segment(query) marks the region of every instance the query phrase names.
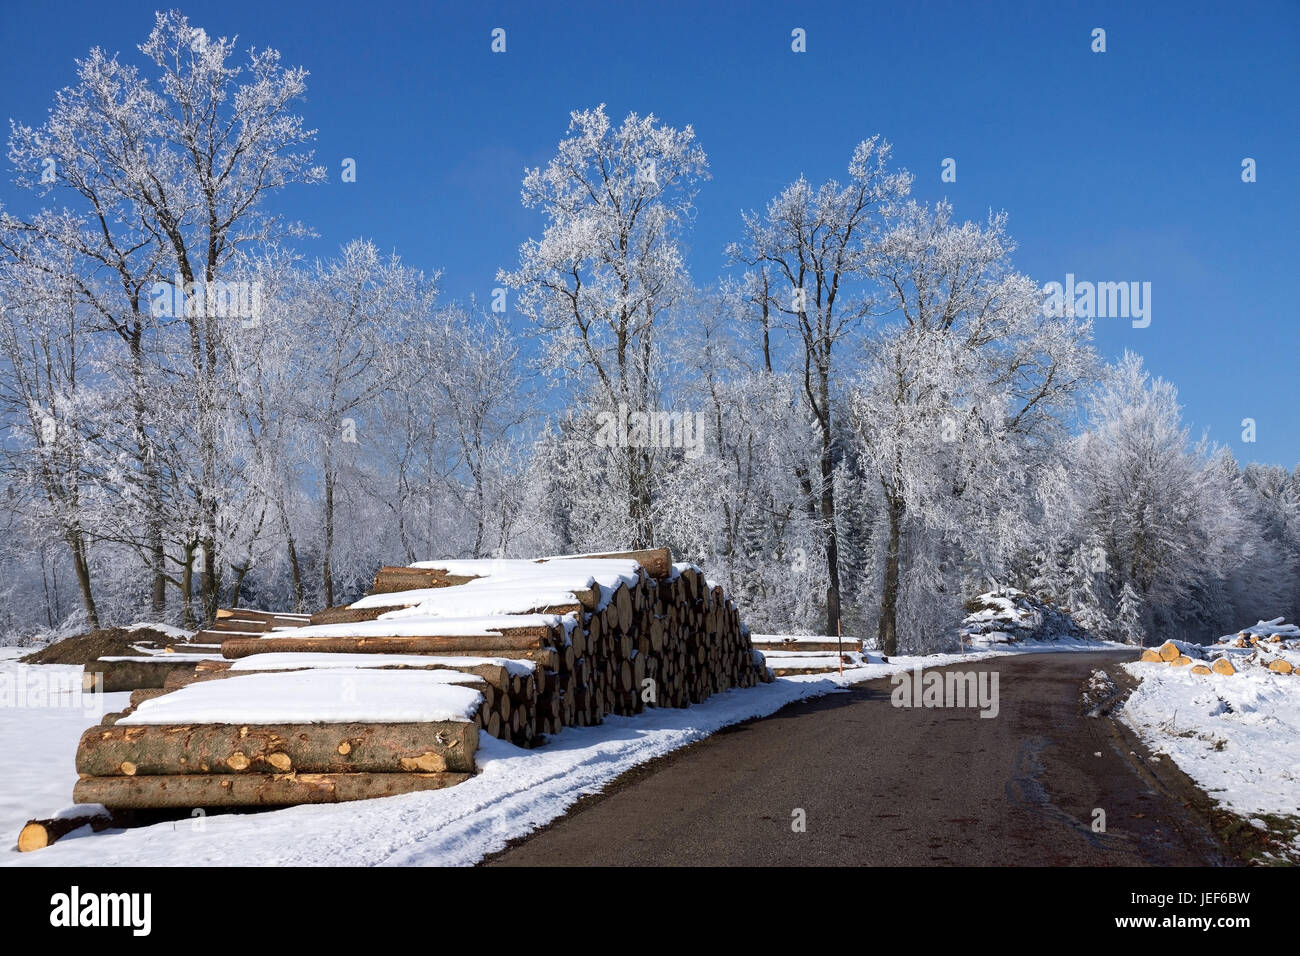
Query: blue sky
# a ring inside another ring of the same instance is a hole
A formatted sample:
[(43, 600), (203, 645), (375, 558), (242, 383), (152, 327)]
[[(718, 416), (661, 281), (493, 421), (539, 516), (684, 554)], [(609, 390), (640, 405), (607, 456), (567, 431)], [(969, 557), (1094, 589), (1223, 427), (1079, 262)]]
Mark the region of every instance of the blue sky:
[[(518, 204), (522, 168), (544, 163), (565, 131), (569, 110), (606, 103), (612, 116), (651, 111), (673, 125), (692, 124), (711, 164), (688, 243), (695, 281), (707, 284), (725, 269), (724, 245), (738, 236), (741, 209), (758, 208), (801, 172), (814, 181), (843, 174), (854, 143), (877, 132), (894, 144), (896, 161), (915, 172), (919, 199), (949, 198), (964, 219), (1006, 209), (1019, 248), (1014, 263), (1037, 280), (1150, 281), (1152, 324), (1136, 330), (1125, 319), (1098, 319), (1097, 345), (1108, 358), (1132, 348), (1179, 388), (1188, 421), (1247, 460), (1300, 463), (1295, 277), (1300, 274), (1296, 164), (1300, 157), (1300, 3), (1193, 3), (580, 3), (484, 4), (224, 1), (179, 4), (192, 21), (214, 35), (238, 34), (242, 45), (272, 46), (312, 72), (302, 114), (319, 131), (317, 154), (333, 181), (284, 195), (280, 207), (321, 233), (307, 251), (327, 255), (350, 237), (367, 237), (423, 269), (443, 268), (450, 297), (489, 296), (497, 267), (514, 263), (519, 242), (540, 231), (540, 217)], [(57, 89), (73, 81), (74, 60), (95, 44), (133, 58), (159, 3), (8, 3), (0, 11), (0, 117), (39, 122)], [(357, 159), (357, 183), (338, 181), (343, 157)], [(507, 53), (490, 52), (492, 28), (507, 29)], [(957, 159), (957, 183), (940, 182), (943, 158)], [(1257, 160), (1258, 182), (1241, 182), (1242, 158)], [(1257, 443), (1241, 442), (1241, 420), (1257, 421)], [(790, 51), (794, 27), (806, 29), (807, 53)], [(1107, 53), (1092, 53), (1094, 27), (1107, 30)], [(5, 174), (0, 198), (23, 209)]]

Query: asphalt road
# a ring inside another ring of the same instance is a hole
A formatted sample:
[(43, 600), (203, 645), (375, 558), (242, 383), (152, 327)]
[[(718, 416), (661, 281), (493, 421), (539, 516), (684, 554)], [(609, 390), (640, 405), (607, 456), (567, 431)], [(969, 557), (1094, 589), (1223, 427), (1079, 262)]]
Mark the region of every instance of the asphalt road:
[[(570, 814), (487, 861), (486, 865), (1200, 865), (1229, 863), (1201, 816), (1188, 806), (1198, 794), (1168, 762), (1152, 762), (1116, 720), (1081, 714), (1081, 687), (1095, 668), (1115, 669), (1131, 653), (1059, 653), (1021, 656), (954, 666), (960, 670), (999, 672), (999, 715), (981, 719), (978, 709), (891, 707), (889, 680), (867, 682), (843, 693), (789, 706), (770, 717), (737, 725), (620, 778), (609, 791), (582, 801)], [(1097, 808), (1105, 811), (1105, 833), (1092, 828)], [(804, 812), (805, 832), (794, 827), (798, 809)]]

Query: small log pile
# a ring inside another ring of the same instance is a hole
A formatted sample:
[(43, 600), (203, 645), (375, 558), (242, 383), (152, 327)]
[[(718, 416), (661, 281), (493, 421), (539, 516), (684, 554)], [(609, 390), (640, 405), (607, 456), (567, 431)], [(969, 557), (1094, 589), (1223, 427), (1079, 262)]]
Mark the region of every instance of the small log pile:
[(283, 612), (271, 612), (239, 608), (227, 609), (218, 609), (217, 619), (210, 628), (197, 632), (192, 639), (195, 644), (212, 643), (219, 644), (234, 635), (245, 636), (259, 635), (287, 628), (301, 627), (310, 623), (310, 615), (306, 614)]
[(527, 719), (537, 708), (537, 682), (534, 675), (535, 663), (505, 658), (452, 657), (403, 655), (377, 652), (360, 659), (354, 653), (340, 654), (323, 653), (294, 644), (293, 649), (274, 648), (266, 654), (249, 655), (240, 660), (206, 661), (195, 665), (191, 672), (171, 676), (163, 693), (196, 683), (233, 678), (255, 673), (277, 673), (349, 665), (360, 660), (368, 670), (448, 670), (479, 678), (483, 682), (477, 687), (484, 699), (476, 721), (494, 736), (523, 744), (535, 742), (538, 728)]
[(1261, 667), (1279, 675), (1300, 674), (1300, 668), (1286, 656), (1287, 652), (1300, 651), (1300, 641), (1295, 640), (1291, 632), (1294, 628), (1288, 625), (1286, 633), (1254, 633), (1259, 628), (1281, 624), (1279, 619), (1222, 639), (1217, 644), (1201, 646), (1181, 641), (1167, 641), (1158, 648), (1148, 648), (1141, 653), (1140, 661), (1148, 663), (1162, 663), (1174, 667), (1189, 666), (1190, 673), (1203, 676), (1213, 675), (1232, 676), (1250, 667)]
[(82, 680), (84, 690), (89, 691), (98, 688), (105, 692), (133, 691), (144, 688), (160, 689), (168, 686), (168, 680), (182, 680), (191, 674), (197, 659), (220, 653), (221, 643), (231, 637), (255, 638), (262, 635), (308, 625), (309, 615), (239, 609), (218, 609), (216, 622), (208, 629), (198, 632), (188, 641), (176, 643), (162, 653), (102, 658), (84, 668)]
[(754, 647), (761, 652), (776, 677), (829, 673), (841, 671), (845, 668), (860, 667), (871, 662), (863, 649), (863, 640), (851, 637), (776, 635), (751, 635), (751, 641)]

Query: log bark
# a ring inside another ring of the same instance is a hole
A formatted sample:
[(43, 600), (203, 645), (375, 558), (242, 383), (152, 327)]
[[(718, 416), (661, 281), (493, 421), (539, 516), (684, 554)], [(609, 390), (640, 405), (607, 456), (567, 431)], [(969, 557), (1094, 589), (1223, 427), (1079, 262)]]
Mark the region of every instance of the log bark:
[(169, 691), (164, 688), (150, 688), (146, 689), (139, 689), (132, 691), (129, 700), (129, 707), (133, 710), (145, 701), (163, 695)]
[(636, 560), (651, 578), (658, 580), (668, 578), (672, 572), (672, 562), (670, 550), (666, 547), (659, 548), (594, 554), (588, 555), (558, 556), (541, 559), (540, 563), (567, 560), (613, 559)]
[(119, 813), (95, 813), (79, 816), (63, 817), (48, 819), (34, 819), (27, 822), (20, 832), (17, 842), (18, 852), (29, 852), (47, 847), (66, 835), (86, 826), (90, 826), (95, 833), (107, 829), (125, 826), (127, 822), (126, 815)]
[(263, 639), (233, 639), (223, 642), (222, 653), (226, 659), (236, 659), (259, 653), (282, 652), (447, 654), (490, 656), (513, 656), (509, 654), (487, 653), (486, 649), (513, 651), (542, 649), (555, 639), (555, 630), (545, 627), (504, 628), (498, 634), (461, 636), (437, 636), (316, 637)]
[(358, 723), (336, 724), (268, 725), (205, 724), (180, 726), (124, 725), (91, 728), (83, 734), (77, 751), (76, 766), (79, 774), (96, 777), (248, 773), (346, 773), (473, 772), (478, 738), (476, 725), (466, 721), (389, 724)]
[(370, 594), (381, 594), (422, 589), (455, 586), (474, 580), (474, 576), (464, 576), (452, 575), (440, 569), (432, 569), (395, 566), (388, 566), (380, 569), (375, 578)]
[(74, 801), (78, 803), (97, 803), (113, 809), (279, 806), (330, 803), (369, 799), (454, 786), (470, 778), (471, 774), (454, 772), (436, 773), (230, 774), (115, 777), (85, 777), (74, 785)]
[(349, 606), (342, 606), (327, 608), (311, 615), (310, 625), (320, 625), (346, 623), (355, 623), (374, 620), (386, 612), (409, 608), (410, 604), (394, 604), (380, 607), (355, 609)]
[(89, 677), (92, 687), (95, 673), (103, 673), (103, 692), (131, 691), (143, 688), (164, 689), (167, 676), (173, 673), (190, 674), (194, 666), (193, 662), (169, 662), (163, 657), (156, 661), (98, 661), (85, 665), (83, 687)]

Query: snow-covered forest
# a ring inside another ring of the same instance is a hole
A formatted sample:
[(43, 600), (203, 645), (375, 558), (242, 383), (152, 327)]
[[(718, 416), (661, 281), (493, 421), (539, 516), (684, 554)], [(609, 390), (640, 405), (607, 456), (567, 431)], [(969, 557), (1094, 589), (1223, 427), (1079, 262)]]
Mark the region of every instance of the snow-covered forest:
[(726, 587), (755, 631), (875, 635), (886, 653), (950, 647), (968, 598), (1002, 584), (1051, 598), (1098, 636), (1129, 640), (1220, 635), (1245, 620), (1296, 615), (1300, 583), (1300, 473), (1239, 462), (1183, 422), (1174, 385), (1149, 375), (1135, 354), (1107, 364), (1092, 348), (1090, 322), (1050, 308), (1042, 285), (1015, 270), (1007, 216), (963, 223), (948, 205), (919, 202), (883, 135), (863, 139), (833, 182), (794, 181), (736, 218), (724, 275), (690, 275), (686, 258), (697, 192), (708, 188), (707, 144), (652, 115), (611, 116), (594, 104), (575, 110), (548, 164), (521, 174), (522, 199), (537, 223), (482, 301), (447, 301), (438, 273), (360, 238), (324, 236), (338, 252), (322, 260), (301, 251), (313, 224), (288, 221), (278, 209), (285, 190), (309, 190), (327, 175), (313, 156), (305, 70), (201, 32), (173, 12), (162, 15), (135, 57), (85, 54), (72, 85), (12, 123), (7, 154), (26, 203), (0, 207), (0, 414), (4, 417), (0, 629), (10, 640), (145, 619), (193, 625), (227, 604), (311, 610), (355, 599), (381, 566), (434, 558), (522, 556), (666, 545)]

